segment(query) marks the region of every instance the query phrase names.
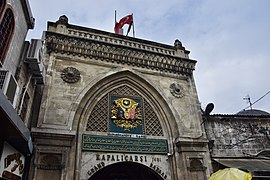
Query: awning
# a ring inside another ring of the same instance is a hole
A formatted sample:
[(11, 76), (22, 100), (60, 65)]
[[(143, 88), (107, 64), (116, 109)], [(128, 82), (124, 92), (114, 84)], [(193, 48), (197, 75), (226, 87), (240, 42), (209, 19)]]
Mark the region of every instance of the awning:
[(10, 144), (22, 153), (26, 155), (27, 155), (31, 154), (33, 150), (33, 146), (31, 137), (30, 132), (13, 107), (1, 90), (0, 91), (0, 131), (1, 139), (8, 142)]
[(210, 176), (209, 180), (251, 180), (252, 178), (252, 174), (238, 169), (236, 168), (226, 168), (224, 169), (218, 170), (218, 171), (214, 173)]
[(268, 160), (264, 159), (250, 158), (245, 159), (231, 158), (214, 158), (214, 162), (215, 161), (227, 167), (229, 167), (241, 169), (246, 170), (251, 172), (258, 171), (270, 171), (270, 159)]

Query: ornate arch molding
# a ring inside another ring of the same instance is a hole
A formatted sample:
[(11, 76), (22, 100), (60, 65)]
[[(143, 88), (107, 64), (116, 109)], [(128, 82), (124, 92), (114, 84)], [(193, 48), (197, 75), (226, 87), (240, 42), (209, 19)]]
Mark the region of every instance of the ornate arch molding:
[[(93, 103), (94, 107), (89, 116), (86, 128), (85, 130), (89, 133), (94, 132), (100, 132), (107, 133), (111, 131), (117, 131), (125, 133), (141, 133), (148, 136), (164, 136), (163, 128), (162, 127), (160, 121), (161, 118), (157, 115), (157, 113), (154, 109), (152, 104), (147, 101), (140, 93), (136, 91), (137, 88), (131, 86), (124, 82), (120, 87), (115, 88), (105, 95), (99, 100), (95, 103)], [(121, 119), (125, 117), (134, 119), (131, 121), (126, 121), (126, 119)], [(126, 108), (123, 112), (121, 108)], [(110, 112), (112, 113), (110, 116)]]
[(70, 120), (73, 120), (73, 124), (72, 129), (77, 130), (76, 159), (76, 163), (75, 172), (77, 177), (79, 177), (79, 172), (81, 152), (80, 148), (81, 146), (81, 138), (82, 134), (85, 130), (87, 124), (88, 118), (95, 105), (93, 102), (97, 102), (99, 100), (113, 89), (115, 89), (124, 85), (134, 89), (139, 93), (152, 104), (153, 109), (157, 112), (161, 122), (160, 122), (163, 129), (164, 135), (168, 140), (169, 152), (173, 152), (174, 147), (173, 143), (175, 138), (178, 137), (178, 133), (176, 121), (166, 101), (154, 87), (144, 78), (140, 75), (134, 73), (129, 70), (124, 70), (119, 72), (119, 68), (117, 72), (108, 74), (98, 78), (89, 84), (85, 89), (78, 97), (77, 100), (72, 109), (76, 109), (74, 115), (70, 115)]
[(111, 90), (116, 89), (124, 85), (136, 90), (143, 98), (147, 99), (152, 106), (154, 110), (158, 113), (158, 117), (161, 117), (161, 124), (163, 128), (166, 133), (164, 135), (167, 137), (177, 137), (178, 133), (176, 122), (172, 113), (168, 105), (164, 99), (156, 89), (152, 85), (139, 75), (135, 74), (135, 73), (128, 70), (124, 70), (113, 74), (111, 73), (101, 77), (92, 82), (81, 92), (73, 106), (71, 112), (77, 109), (73, 117), (71, 113), (69, 119), (73, 121), (73, 125), (72, 129), (76, 130), (80, 132), (84, 131), (87, 123), (88, 118), (96, 103), (92, 103), (101, 99), (105, 95), (111, 91)]

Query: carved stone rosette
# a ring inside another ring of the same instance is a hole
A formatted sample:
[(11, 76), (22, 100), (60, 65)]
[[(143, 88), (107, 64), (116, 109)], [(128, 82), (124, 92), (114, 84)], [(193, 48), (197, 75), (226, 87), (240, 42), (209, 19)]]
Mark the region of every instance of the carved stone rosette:
[(170, 86), (170, 91), (173, 96), (177, 98), (182, 98), (184, 95), (184, 91), (183, 87), (176, 83), (172, 83)]
[(75, 83), (79, 81), (81, 77), (80, 78), (80, 74), (79, 70), (73, 67), (67, 67), (63, 69), (61, 75), (61, 77), (65, 82), (70, 83)]

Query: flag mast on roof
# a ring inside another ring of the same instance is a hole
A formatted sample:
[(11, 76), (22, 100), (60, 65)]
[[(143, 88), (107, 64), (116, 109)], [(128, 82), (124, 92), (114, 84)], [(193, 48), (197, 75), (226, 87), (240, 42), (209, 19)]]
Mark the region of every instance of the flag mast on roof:
[(126, 24), (128, 24), (129, 25), (126, 36), (127, 36), (131, 29), (131, 25), (133, 29), (133, 37), (135, 37), (134, 22), (133, 17), (133, 13), (122, 18), (121, 18), (119, 22), (117, 22), (116, 17), (116, 9), (115, 11), (115, 25), (114, 30), (116, 34), (122, 34), (123, 36), (123, 31), (122, 27)]

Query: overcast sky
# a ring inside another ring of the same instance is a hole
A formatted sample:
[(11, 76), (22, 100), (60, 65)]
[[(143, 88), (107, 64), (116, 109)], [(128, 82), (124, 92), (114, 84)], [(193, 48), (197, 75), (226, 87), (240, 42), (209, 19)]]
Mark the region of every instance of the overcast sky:
[[(58, 20), (59, 16), (65, 14), (69, 19), (69, 23), (72, 24), (113, 32), (114, 22), (114, 11), (117, 10), (117, 19), (132, 13), (134, 14), (135, 28), (136, 38), (145, 39), (167, 44), (173, 45), (175, 39), (179, 39), (185, 48), (191, 51), (190, 56), (191, 59), (198, 60), (194, 74), (198, 94), (203, 110), (209, 102), (213, 102), (215, 106), (213, 113), (220, 114), (234, 114), (249, 106), (243, 98), (249, 95), (252, 103), (270, 91), (270, 0), (156, 0), (42, 0), (29, 0), (33, 15), (36, 21), (34, 30), (29, 31), (28, 39), (33, 38), (41, 38), (42, 31), (46, 30), (47, 21), (54, 21)], [(270, 93), (261, 100), (253, 105), (253, 109), (258, 109), (270, 112)]]

